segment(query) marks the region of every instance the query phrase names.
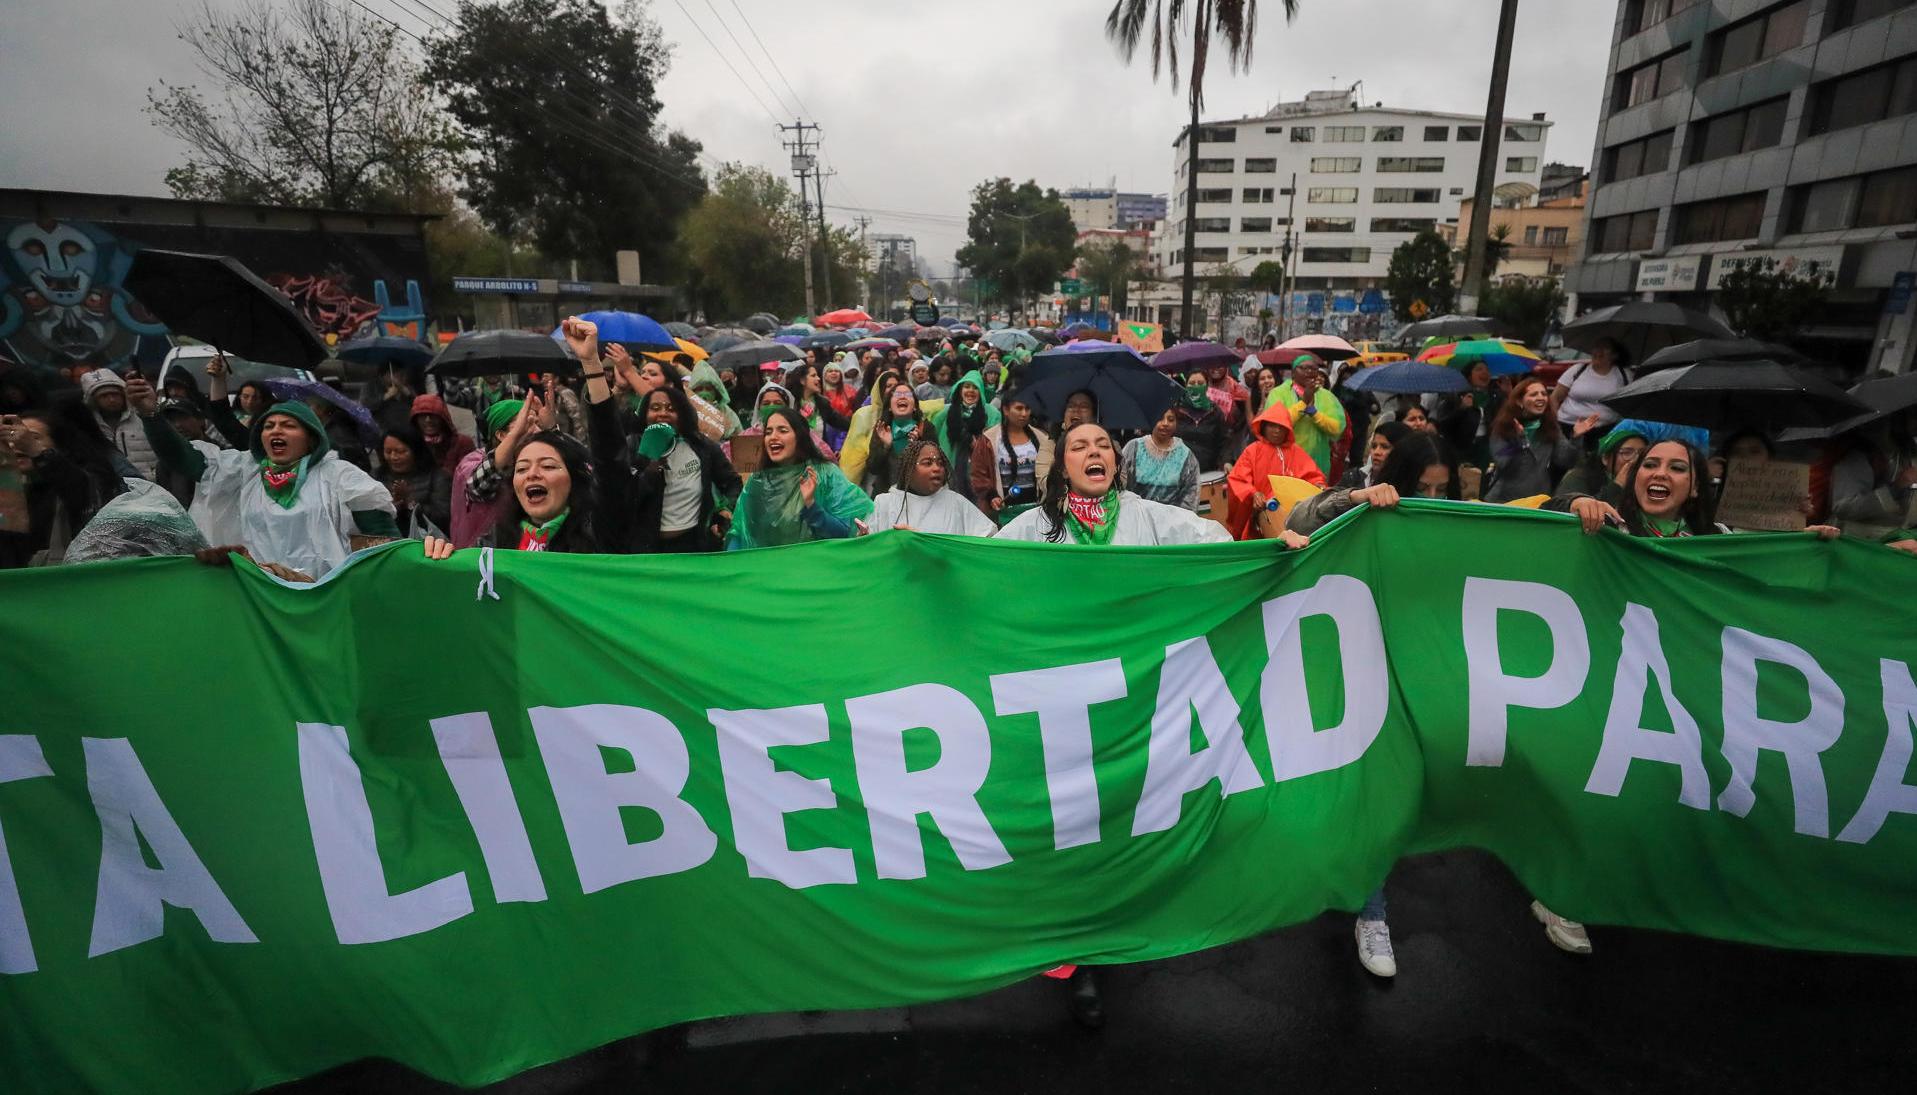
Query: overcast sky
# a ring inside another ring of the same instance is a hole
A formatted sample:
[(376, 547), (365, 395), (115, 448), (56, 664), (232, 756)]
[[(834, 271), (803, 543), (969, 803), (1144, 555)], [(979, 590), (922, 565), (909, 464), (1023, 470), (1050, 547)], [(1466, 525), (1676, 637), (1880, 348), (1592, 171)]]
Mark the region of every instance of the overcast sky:
[[(983, 178), (1005, 175), (1055, 187), (1116, 183), (1122, 189), (1164, 193), (1172, 185), (1170, 145), (1184, 119), (1183, 100), (1163, 76), (1154, 84), (1145, 56), (1126, 64), (1102, 35), (1110, 0), (954, 0), (926, 5), (880, 0), (652, 0), (652, 12), (676, 46), (672, 69), (661, 89), (667, 122), (705, 142), (708, 167), (731, 159), (785, 169), (776, 123), (798, 107), (824, 128), (823, 155), (837, 174), (825, 183), (830, 219), (849, 226), (863, 207), (874, 230), (913, 234), (927, 260), (946, 260), (962, 241), (970, 188)], [(146, 194), (164, 194), (163, 173), (185, 153), (142, 114), (146, 91), (162, 78), (192, 80), (191, 58), (174, 31), (190, 0), (0, 0), (0, 101), (8, 104), (0, 136), (0, 185)], [(1208, 119), (1261, 113), (1274, 103), (1362, 80), (1364, 100), (1422, 109), (1482, 113), (1498, 6), (1493, 0), (1303, 0), (1299, 17), (1287, 26), (1277, 0), (1266, 0), (1249, 72), (1214, 67), (1206, 87)], [(1605, 0), (1525, 0), (1518, 22), (1506, 114), (1545, 112), (1553, 122), (1546, 158), (1585, 166), (1590, 158), (1615, 7)], [(409, 29), (424, 30), (423, 13), (406, 0), (360, 0)], [(754, 31), (776, 59), (784, 80), (759, 52)], [(425, 0), (448, 14), (456, 0)]]

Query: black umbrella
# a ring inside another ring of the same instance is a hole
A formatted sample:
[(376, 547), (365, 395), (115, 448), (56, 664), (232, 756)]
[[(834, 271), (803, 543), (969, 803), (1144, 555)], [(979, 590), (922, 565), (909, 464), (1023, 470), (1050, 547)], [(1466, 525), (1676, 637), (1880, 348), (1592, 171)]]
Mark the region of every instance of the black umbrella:
[(1827, 439), (1873, 423), (1897, 413), (1917, 406), (1917, 373), (1905, 373), (1896, 376), (1863, 382), (1849, 389), (1849, 395), (1870, 409), (1866, 412), (1831, 426), (1788, 430), (1777, 438), (1780, 443)]
[(1098, 404), (1098, 421), (1109, 430), (1150, 429), (1181, 396), (1180, 386), (1164, 374), (1154, 371), (1135, 350), (1118, 344), (1088, 340), (1036, 354), (1030, 362), (1023, 387), (1014, 396), (1055, 422), (1060, 418), (1072, 393), (1089, 391)]
[(1591, 311), (1563, 326), (1561, 333), (1565, 344), (1589, 351), (1608, 338), (1624, 346), (1631, 363), (1642, 362), (1661, 349), (1701, 339), (1733, 340), (1738, 337), (1735, 332), (1709, 315), (1666, 302), (1632, 301)]
[(548, 335), (518, 330), (489, 330), (461, 334), (443, 349), (427, 371), (441, 377), (461, 377), (537, 373), (576, 375), (581, 372), (580, 363), (566, 347)]
[(1601, 401), (1625, 417), (1721, 430), (1754, 429), (1771, 435), (1789, 427), (1832, 426), (1870, 410), (1832, 383), (1790, 365), (1772, 361), (1708, 362), (1662, 370), (1627, 385)]
[(804, 354), (791, 345), (766, 341), (743, 343), (713, 352), (706, 362), (715, 369), (730, 369), (736, 372), (751, 370), (768, 361), (783, 362), (804, 360)]
[(781, 326), (777, 321), (759, 315), (755, 315), (742, 321), (740, 326), (763, 336), (769, 336)]
[(1786, 346), (1753, 339), (1725, 339), (1705, 338), (1673, 345), (1657, 351), (1634, 366), (1639, 373), (1712, 361), (1738, 361), (1769, 360), (1798, 366), (1809, 360), (1799, 352)]
[(122, 286), (176, 335), (186, 336), (255, 361), (309, 369), (328, 357), (327, 347), (304, 316), (281, 293), (231, 257), (143, 248), (135, 257)]
[(698, 329), (690, 324), (683, 322), (669, 322), (662, 325), (668, 332), (676, 337), (695, 341), (699, 338)]
[(1418, 345), (1428, 338), (1479, 335), (1489, 336), (1503, 334), (1504, 326), (1500, 321), (1491, 318), (1451, 314), (1417, 321), (1402, 329), (1395, 337), (1397, 342)]
[(759, 338), (749, 332), (743, 333), (726, 331), (709, 334), (700, 343), (711, 354), (743, 344), (758, 342)]
[(872, 337), (880, 337), (892, 339), (902, 344), (909, 342), (915, 337), (917, 330), (916, 326), (909, 324), (898, 324), (885, 327), (874, 332)]
[(852, 336), (840, 331), (826, 331), (804, 336), (798, 344), (801, 349), (835, 349), (852, 340)]

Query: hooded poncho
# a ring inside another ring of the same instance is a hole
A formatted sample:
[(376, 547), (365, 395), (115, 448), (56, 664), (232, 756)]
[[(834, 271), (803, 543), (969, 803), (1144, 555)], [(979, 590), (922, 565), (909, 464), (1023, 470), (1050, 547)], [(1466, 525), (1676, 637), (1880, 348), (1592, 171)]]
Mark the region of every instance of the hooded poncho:
[(873, 510), (872, 500), (848, 481), (834, 464), (820, 462), (808, 465), (796, 464), (766, 468), (750, 476), (737, 502), (727, 548), (732, 549), (774, 546), (803, 542), (821, 537), (803, 518), (804, 502), (799, 484), (808, 466), (816, 471), (818, 478), (814, 505), (825, 513), (847, 522), (868, 516)]
[(1262, 431), (1265, 424), (1276, 424), (1291, 429), (1290, 414), (1281, 402), (1275, 401), (1252, 421), (1253, 440), (1242, 453), (1228, 476), (1230, 500), (1228, 523), (1234, 538), (1244, 539), (1253, 520), (1252, 493), (1270, 493), (1269, 477), (1273, 475), (1287, 476), (1311, 482), (1322, 489), (1326, 484), (1325, 476), (1312, 457), (1299, 446), (1294, 436), (1287, 436), (1283, 445), (1274, 445), (1264, 439)]

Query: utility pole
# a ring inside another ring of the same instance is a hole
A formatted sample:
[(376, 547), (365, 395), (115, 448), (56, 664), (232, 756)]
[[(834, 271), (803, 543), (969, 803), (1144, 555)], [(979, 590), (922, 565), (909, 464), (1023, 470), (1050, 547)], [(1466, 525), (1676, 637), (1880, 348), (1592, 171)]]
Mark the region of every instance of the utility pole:
[(818, 200), (817, 206), (823, 292), (824, 300), (828, 307), (832, 306), (833, 297), (831, 282), (831, 253), (830, 240), (827, 228), (823, 190), (823, 179), (829, 173), (821, 169), (814, 171), (814, 182)]
[(815, 300), (812, 263), (812, 245), (809, 227), (811, 216), (807, 179), (816, 167), (816, 157), (808, 150), (816, 145), (816, 139), (808, 146), (809, 135), (818, 131), (819, 127), (796, 118), (792, 125), (778, 125), (780, 131), (793, 133), (796, 137), (791, 141), (782, 141), (783, 146), (792, 152), (791, 161), (792, 171), (799, 181), (799, 195), (801, 199), (801, 234), (803, 246), (805, 304), (808, 317), (819, 315)]
[(1468, 240), (1466, 266), (1459, 307), (1462, 314), (1475, 314), (1482, 286), (1484, 257), (1500, 143), (1504, 123), (1505, 97), (1518, 4), (1518, 0), (1502, 0), (1486, 112), (1481, 135), (1480, 154)]
[[(866, 229), (872, 221), (869, 217), (862, 215), (855, 219), (859, 230), (860, 266), (863, 275), (863, 263), (866, 255)], [(869, 277), (862, 276), (860, 280), (859, 293), (859, 306), (869, 314), (871, 305), (869, 298), (870, 281)]]
[(1297, 180), (1295, 172), (1291, 174), (1285, 234), (1281, 247), (1280, 260), (1282, 274), (1281, 283), (1284, 290), (1281, 300), (1279, 341), (1284, 342), (1290, 337), (1291, 303), (1295, 290), (1295, 274), (1292, 267), (1293, 245), (1293, 235), (1295, 228), (1295, 213)]

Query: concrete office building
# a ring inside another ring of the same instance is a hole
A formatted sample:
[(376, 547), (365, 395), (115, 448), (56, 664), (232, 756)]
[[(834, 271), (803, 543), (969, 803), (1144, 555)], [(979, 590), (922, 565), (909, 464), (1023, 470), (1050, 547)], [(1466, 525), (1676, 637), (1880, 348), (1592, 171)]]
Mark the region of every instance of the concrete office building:
[(1835, 276), (1828, 307), (1801, 338), (1815, 355), (1862, 370), (1910, 370), (1913, 360), (1912, 280), (1917, 267), (1917, 2), (1902, 0), (1626, 0), (1619, 4), (1608, 66), (1611, 77), (1599, 124), (1584, 255), (1565, 280), (1581, 311), (1639, 296), (1710, 308), (1723, 277), (1740, 264), (1771, 258), (1786, 268)]
[(1168, 196), (1125, 192), (1110, 188), (1073, 188), (1061, 191), (1060, 196), (1067, 207), (1077, 232), (1111, 229), (1128, 230), (1142, 227), (1165, 216)]
[[(1263, 116), (1200, 123), (1199, 132), (1196, 263), (1200, 272), (1227, 263), (1243, 273), (1263, 261), (1277, 261), (1288, 233), (1298, 251), (1294, 270), (1298, 289), (1362, 289), (1382, 286), (1392, 250), (1418, 232), (1456, 218), (1460, 200), (1475, 188), (1483, 116), (1361, 104), (1352, 90), (1310, 92), (1302, 101), (1281, 103)], [(1521, 202), (1539, 193), (1549, 121), (1537, 114), (1507, 120), (1501, 138), (1495, 195), (1500, 202)], [(1187, 168), (1186, 134), (1182, 132), (1173, 144), (1172, 206), (1160, 261), (1168, 276), (1182, 270)]]

